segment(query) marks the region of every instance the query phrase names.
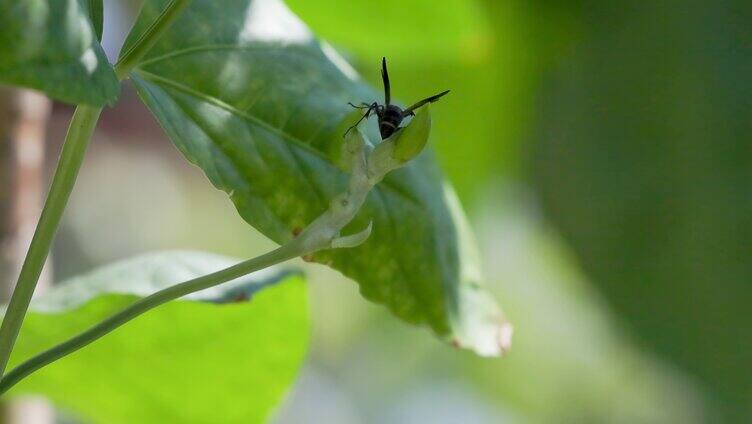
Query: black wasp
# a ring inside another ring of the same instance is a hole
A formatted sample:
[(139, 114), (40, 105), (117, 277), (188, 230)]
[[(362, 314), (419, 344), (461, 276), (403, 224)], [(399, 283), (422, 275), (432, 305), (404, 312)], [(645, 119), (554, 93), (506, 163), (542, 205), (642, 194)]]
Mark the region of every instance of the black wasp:
[(354, 108), (366, 110), (364, 114), (353, 126), (349, 128), (345, 134), (358, 125), (363, 119), (367, 119), (371, 113), (375, 113), (378, 118), (379, 129), (382, 139), (385, 139), (392, 135), (398, 128), (403, 119), (409, 116), (414, 116), (414, 110), (428, 103), (435, 102), (451, 90), (447, 90), (433, 96), (424, 99), (403, 110), (399, 107), (390, 103), (390, 84), (387, 70), (386, 59), (382, 57), (382, 77), (384, 86), (385, 98), (385, 104), (383, 105), (374, 102), (370, 104), (364, 102), (359, 106), (349, 103)]

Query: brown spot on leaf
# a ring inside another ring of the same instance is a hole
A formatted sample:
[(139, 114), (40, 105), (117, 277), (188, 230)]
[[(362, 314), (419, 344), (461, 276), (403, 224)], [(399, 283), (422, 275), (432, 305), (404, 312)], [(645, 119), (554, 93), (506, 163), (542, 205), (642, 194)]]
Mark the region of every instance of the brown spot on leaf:
[(240, 292), (242, 293), (238, 293), (233, 297), (232, 301), (236, 303), (247, 302), (250, 298), (250, 297), (248, 293)]

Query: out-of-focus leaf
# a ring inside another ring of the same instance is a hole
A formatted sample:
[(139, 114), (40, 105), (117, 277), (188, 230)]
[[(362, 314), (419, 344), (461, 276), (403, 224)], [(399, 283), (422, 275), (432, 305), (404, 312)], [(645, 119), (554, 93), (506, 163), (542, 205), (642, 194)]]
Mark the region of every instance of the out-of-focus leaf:
[(487, 53), (491, 46), (490, 27), (484, 17), (483, 7), (475, 0), (444, 0), (439, 8), (433, 0), (413, 0), (408, 3), (400, 0), (350, 1), (345, 8), (339, 0), (288, 0), (289, 7), (298, 15), (304, 18), (309, 26), (321, 37), (338, 46), (347, 46), (347, 50), (362, 58), (379, 58), (386, 55), (390, 59), (400, 60), (423, 61), (444, 60), (449, 57), (461, 57), (474, 59)]
[(533, 154), (534, 183), (542, 197), (544, 208), (572, 245), (587, 272), (644, 343), (697, 377), (725, 407), (732, 421), (750, 422), (752, 398), (752, 338), (746, 335), (752, 326), (750, 303), (752, 299), (752, 192), (752, 152), (749, 135), (752, 131), (752, 86), (749, 82), (752, 65), (751, 31), (752, 5), (748, 2), (693, 2), (671, 1), (627, 6), (593, 2), (582, 13), (583, 35), (541, 94), (540, 130)]
[[(0, 0), (0, 83), (18, 85), (40, 90), (52, 98), (71, 103), (83, 103), (99, 106), (114, 103), (119, 93), (119, 83), (98, 41), (98, 36), (101, 32), (101, 1), (77, 0), (23, 0)], [(89, 13), (96, 21), (92, 24)]]
[[(304, 285), (299, 274), (273, 267), (156, 308), (79, 351), (40, 370), (17, 385), (9, 394), (14, 395), (33, 393), (46, 395), (58, 406), (73, 412), (86, 420), (99, 423), (216, 422), (263, 423), (292, 382), (305, 355), (308, 338), (307, 304)], [(60, 342), (119, 310), (135, 300), (171, 285), (221, 269), (236, 263), (233, 259), (200, 252), (163, 252), (142, 256), (107, 266), (61, 284), (33, 302), (12, 357), (12, 365)]]
[[(215, 186), (229, 193), (243, 218), (269, 237), (280, 243), (291, 239), (294, 229), (306, 226), (326, 209), (330, 198), (346, 189), (347, 175), (339, 168), (344, 129), (356, 118), (347, 102), (372, 101), (380, 97), (359, 80), (354, 70), (331, 47), (316, 40), (307, 27), (278, 0), (245, 1), (228, 4), (195, 0), (163, 36), (132, 75), (141, 97), (181, 151), (192, 162), (201, 167)], [(430, 154), (422, 154), (414, 163), (388, 176), (373, 192), (350, 228), (361, 229), (373, 219), (373, 231), (367, 242), (358, 248), (317, 253), (313, 260), (332, 266), (358, 282), (364, 297), (386, 305), (407, 322), (428, 324), (439, 336), (471, 348), (478, 348), (478, 337), (466, 338), (466, 332), (457, 332), (464, 321), (458, 287), (466, 283), (477, 287), (480, 281), (465, 281), (457, 245), (457, 228), (448, 209), (441, 176)], [(147, 2), (128, 40), (133, 40), (164, 7), (164, 2)], [(371, 140), (380, 140), (374, 124), (367, 129)], [(485, 335), (490, 339), (497, 340), (497, 328)], [(499, 313), (497, 325), (504, 322)]]

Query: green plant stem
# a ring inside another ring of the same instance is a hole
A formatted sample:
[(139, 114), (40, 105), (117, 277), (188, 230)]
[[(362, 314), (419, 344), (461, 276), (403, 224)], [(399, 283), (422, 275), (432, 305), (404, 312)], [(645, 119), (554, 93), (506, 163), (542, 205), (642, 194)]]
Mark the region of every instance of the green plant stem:
[(156, 307), (194, 292), (218, 285), (259, 270), (311, 252), (301, 244), (293, 241), (263, 255), (245, 261), (225, 269), (190, 280), (165, 289), (137, 301), (124, 309), (83, 332), (29, 359), (15, 368), (0, 380), (0, 394), (4, 393), (20, 381), (37, 370), (65, 356), (82, 348), (100, 338), (131, 320)]
[(136, 66), (147, 52), (151, 49), (161, 35), (174, 21), (191, 0), (172, 0), (152, 23), (141, 33), (136, 41), (131, 47), (121, 54), (119, 59), (115, 67), (115, 72), (119, 80), (123, 80), (127, 76), (128, 72)]
[(78, 106), (75, 111), (68, 130), (48, 195), (10, 301), (0, 328), (0, 377), (4, 372), (11, 353), (49, 251), (53, 239), (73, 187), (91, 137), (102, 109), (89, 106)]
[[(86, 150), (102, 109), (93, 107), (80, 105), (76, 109), (69, 128), (47, 198), (40, 218), (0, 329), (0, 377), (2, 377), (45, 262), (62, 215), (73, 187)], [(121, 58), (115, 67), (116, 74), (121, 81), (128, 73), (153, 46), (159, 37), (171, 24), (191, 0), (174, 0), (169, 3), (158, 17), (139, 37), (132, 47), (122, 54)]]

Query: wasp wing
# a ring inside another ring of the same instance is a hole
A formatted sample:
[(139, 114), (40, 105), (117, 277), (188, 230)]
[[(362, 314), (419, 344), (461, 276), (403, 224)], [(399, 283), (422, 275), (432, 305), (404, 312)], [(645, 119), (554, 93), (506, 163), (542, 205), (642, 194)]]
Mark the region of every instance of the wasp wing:
[(443, 96), (450, 92), (450, 90), (447, 90), (440, 93), (422, 100), (405, 109), (403, 112), (404, 116), (410, 115), (416, 109), (428, 103), (431, 103), (436, 101)]

